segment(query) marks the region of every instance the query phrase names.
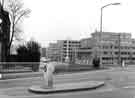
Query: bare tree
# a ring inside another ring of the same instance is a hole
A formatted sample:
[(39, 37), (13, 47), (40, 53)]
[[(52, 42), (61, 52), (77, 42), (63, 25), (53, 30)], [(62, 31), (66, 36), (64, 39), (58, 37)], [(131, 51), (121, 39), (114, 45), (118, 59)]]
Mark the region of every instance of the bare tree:
[[(22, 0), (8, 0), (6, 7), (9, 12), (10, 16), (11, 26), (11, 33), (10, 31), (11, 35), (11, 36), (8, 48), (10, 49), (11, 46), (13, 41), (15, 40), (13, 39), (18, 39), (19, 34), (22, 32), (22, 31), (19, 25), (22, 21), (22, 19), (23, 19), (29, 15), (31, 11), (29, 10), (31, 9), (27, 9), (23, 8), (23, 5)], [(4, 0), (3, 0), (2, 4), (3, 4), (4, 7)]]

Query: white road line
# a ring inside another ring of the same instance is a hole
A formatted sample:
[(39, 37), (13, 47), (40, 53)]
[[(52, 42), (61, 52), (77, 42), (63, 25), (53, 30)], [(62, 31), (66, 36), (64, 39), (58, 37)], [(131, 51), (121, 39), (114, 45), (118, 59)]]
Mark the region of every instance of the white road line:
[(135, 88), (135, 86), (124, 86), (126, 87), (122, 87), (125, 88)]

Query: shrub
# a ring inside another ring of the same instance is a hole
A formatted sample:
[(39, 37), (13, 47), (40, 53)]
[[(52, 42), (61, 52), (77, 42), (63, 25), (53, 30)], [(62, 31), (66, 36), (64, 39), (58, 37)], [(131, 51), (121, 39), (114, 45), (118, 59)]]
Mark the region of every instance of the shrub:
[(95, 57), (93, 60), (93, 67), (96, 68), (100, 68), (100, 58)]

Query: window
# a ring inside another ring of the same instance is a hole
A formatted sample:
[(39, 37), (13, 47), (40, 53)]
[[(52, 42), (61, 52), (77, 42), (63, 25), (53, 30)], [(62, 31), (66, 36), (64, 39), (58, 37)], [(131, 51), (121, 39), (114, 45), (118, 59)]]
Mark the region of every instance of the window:
[(118, 53), (119, 52), (115, 52), (116, 56)]
[(118, 49), (118, 46), (115, 46), (115, 49)]
[(104, 54), (108, 54), (108, 52), (106, 51), (104, 51)]
[(128, 54), (128, 52), (121, 52), (122, 55), (124, 55)]

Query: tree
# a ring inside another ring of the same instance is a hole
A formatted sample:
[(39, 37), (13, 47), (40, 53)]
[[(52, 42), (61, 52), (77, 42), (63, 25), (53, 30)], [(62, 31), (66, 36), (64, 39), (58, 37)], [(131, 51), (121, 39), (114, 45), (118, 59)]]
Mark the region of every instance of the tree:
[(32, 65), (32, 70), (34, 71), (38, 71), (39, 67), (40, 57), (41, 53), (40, 52), (40, 47), (39, 43), (38, 43), (35, 41), (30, 41), (25, 45), (27, 45), (28, 55), (30, 62), (37, 62), (37, 64)]
[(17, 54), (18, 58), (17, 59), (18, 62), (27, 62), (27, 56), (28, 58), (27, 54), (28, 56), (28, 51), (26, 45), (20, 45), (17, 49)]
[(41, 61), (40, 60), (40, 54), (41, 56), (40, 51), (40, 47), (39, 43), (38, 43), (35, 41), (30, 41), (26, 44), (28, 52), (28, 53), (31, 59), (30, 58), (31, 63), (32, 61), (37, 62)]
[[(10, 31), (11, 35), (10, 42), (9, 41), (8, 49), (10, 50), (12, 43), (14, 40), (14, 39), (18, 39), (19, 34), (23, 31), (20, 29), (19, 23), (22, 22), (21, 20), (28, 16), (30, 13), (31, 12), (30, 9), (25, 9), (23, 8), (23, 4), (21, 0), (8, 0), (7, 10), (9, 11), (10, 16), (11, 20), (10, 18), (11, 24), (11, 33)], [(4, 7), (4, 0), (3, 1), (2, 5), (3, 4)]]
[(40, 46), (37, 42), (33, 41), (28, 41), (30, 42), (25, 43), (27, 44), (21, 45), (17, 48), (18, 61), (21, 62), (37, 62), (34, 64), (32, 64), (32, 69), (33, 71), (37, 71), (39, 67), (40, 57), (41, 53), (40, 55)]

